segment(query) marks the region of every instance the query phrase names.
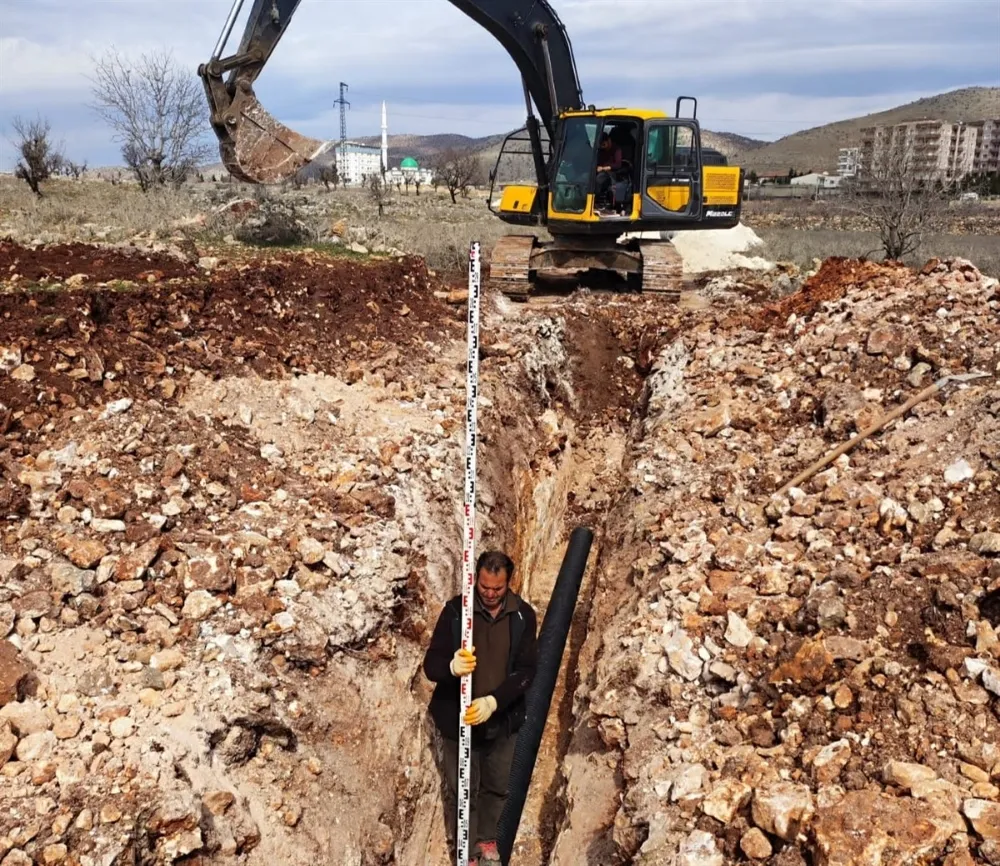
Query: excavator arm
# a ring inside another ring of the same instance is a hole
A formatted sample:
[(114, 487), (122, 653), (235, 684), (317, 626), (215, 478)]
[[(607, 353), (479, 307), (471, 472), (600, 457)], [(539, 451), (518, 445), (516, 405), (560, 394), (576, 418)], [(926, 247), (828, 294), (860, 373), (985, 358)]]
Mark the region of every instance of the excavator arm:
[[(199, 66), (210, 108), (210, 121), (219, 141), (222, 160), (232, 175), (251, 183), (273, 183), (290, 176), (333, 145), (332, 140), (326, 142), (300, 135), (277, 121), (259, 104), (252, 86), (287, 28), (301, 0), (254, 0), (237, 53), (222, 56), (245, 0), (235, 0), (210, 62)], [(572, 48), (564, 27), (547, 0), (450, 0), (453, 5), (491, 33), (511, 56), (522, 77), (540, 185), (544, 184), (537, 124), (531, 109), (533, 101), (550, 136), (554, 137), (560, 111), (584, 109)]]

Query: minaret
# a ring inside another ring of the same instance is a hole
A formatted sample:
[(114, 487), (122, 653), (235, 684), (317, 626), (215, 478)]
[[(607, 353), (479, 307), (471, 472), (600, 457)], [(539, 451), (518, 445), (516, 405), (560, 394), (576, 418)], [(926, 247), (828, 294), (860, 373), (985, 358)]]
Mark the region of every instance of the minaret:
[(382, 103), (382, 121), (381, 130), (382, 134), (381, 147), (381, 153), (382, 169), (383, 173), (388, 171), (388, 150), (387, 123), (386, 104), (384, 100)]

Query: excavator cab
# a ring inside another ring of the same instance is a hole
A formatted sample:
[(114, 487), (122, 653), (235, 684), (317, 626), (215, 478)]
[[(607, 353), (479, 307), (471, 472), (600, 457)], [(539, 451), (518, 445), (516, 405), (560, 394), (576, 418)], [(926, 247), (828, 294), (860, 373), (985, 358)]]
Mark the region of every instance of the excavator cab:
[[(668, 118), (658, 111), (612, 110), (568, 113), (561, 120), (554, 153), (547, 201), (537, 200), (537, 186), (523, 182), (507, 186), (495, 212), (501, 219), (515, 224), (540, 223), (559, 233), (562, 228), (594, 234), (612, 234), (624, 231), (681, 230), (692, 225), (726, 227), (738, 223), (741, 200), (742, 170), (725, 164), (725, 159), (712, 150), (707, 161), (701, 146), (700, 126), (695, 118)], [(490, 177), (501, 176), (500, 165), (507, 153), (506, 144)]]

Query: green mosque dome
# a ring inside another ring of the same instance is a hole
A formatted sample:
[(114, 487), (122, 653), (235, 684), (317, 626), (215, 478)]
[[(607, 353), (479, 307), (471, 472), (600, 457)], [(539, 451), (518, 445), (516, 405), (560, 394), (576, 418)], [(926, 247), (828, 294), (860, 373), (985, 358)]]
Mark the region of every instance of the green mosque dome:
[(401, 164), (401, 168), (406, 169), (408, 168), (413, 169), (418, 169), (419, 167), (418, 163), (415, 159), (411, 157), (407, 157), (402, 160)]

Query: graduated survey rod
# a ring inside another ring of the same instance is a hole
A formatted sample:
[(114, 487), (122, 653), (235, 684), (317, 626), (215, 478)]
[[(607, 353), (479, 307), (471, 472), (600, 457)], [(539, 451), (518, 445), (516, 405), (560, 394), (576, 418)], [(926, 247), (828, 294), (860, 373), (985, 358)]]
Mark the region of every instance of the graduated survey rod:
[(580, 526), (573, 530), (538, 637), (536, 675), (526, 694), (526, 718), (518, 732), (508, 784), (508, 796), (498, 824), (498, 847), (502, 864), (508, 866), (546, 722), (593, 539), (593, 533), (589, 528)]
[[(475, 528), (477, 409), (479, 358), (479, 312), (481, 281), (481, 245), (477, 240), (470, 244), (469, 256), (467, 324), (468, 328), (467, 371), (466, 445), (465, 454), (465, 493), (463, 531), (461, 647), (471, 650), (473, 641), (473, 599), (475, 580)], [(463, 719), (471, 702), (472, 674), (461, 676), (460, 689), (458, 764), (457, 829), (456, 848), (457, 866), (467, 866), (470, 834), (471, 728)]]

